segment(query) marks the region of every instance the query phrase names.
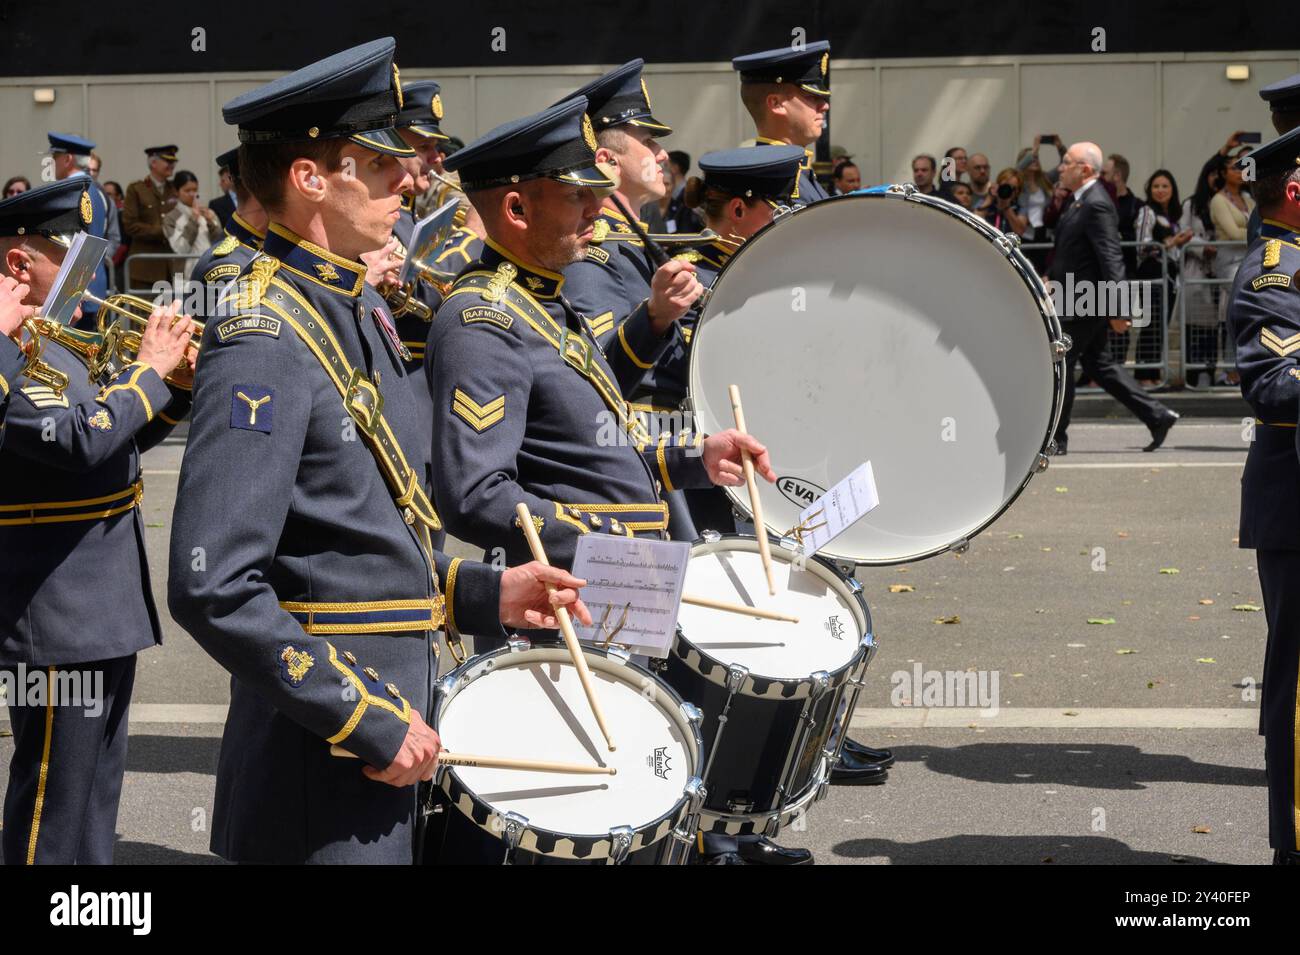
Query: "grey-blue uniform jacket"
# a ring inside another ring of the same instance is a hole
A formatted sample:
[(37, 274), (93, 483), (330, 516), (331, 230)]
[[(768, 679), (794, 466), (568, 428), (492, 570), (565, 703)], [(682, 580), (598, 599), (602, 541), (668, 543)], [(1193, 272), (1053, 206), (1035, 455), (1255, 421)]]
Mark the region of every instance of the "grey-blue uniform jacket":
[(61, 344), (47, 340), (41, 360), (69, 377), (63, 394), (24, 377), (14, 384), (0, 454), (0, 549), (4, 564), (0, 594), (0, 665), (48, 666), (83, 663), (127, 656), (161, 642), (159, 619), (151, 593), (140, 504), (143, 491), (140, 454), (162, 440), (189, 408), (189, 393), (168, 386), (153, 368), (135, 362), (92, 383), (84, 361)]
[(564, 276), (530, 268), (513, 259), (488, 238), (481, 259), (462, 274), (444, 302), (430, 334), (427, 368), (434, 398), (435, 499), (451, 534), (486, 549), (502, 547), (511, 564), (530, 555), (523, 531), (516, 526), (516, 504), (528, 504), (551, 563), (571, 567), (578, 535), (593, 532), (631, 535), (662, 532), (667, 526), (667, 505), (660, 500), (660, 491), (709, 485), (697, 434), (664, 434), (648, 445), (629, 414), (610, 365), (594, 342), (587, 324), (566, 300)]
[(7, 336), (0, 336), (0, 446), (3, 442), (4, 424), (12, 389), (18, 387), (22, 370), (26, 364), (26, 357), (15, 342)]
[(1300, 416), (1300, 296), (1295, 288), (1300, 261), (1300, 236), (1283, 225), (1264, 219), (1260, 241), (1249, 249), (1236, 274), (1228, 309), (1228, 324), (1237, 346), (1237, 363), (1243, 395), (1254, 411), (1256, 424), (1242, 479), (1241, 518), (1239, 543), (1242, 548), (1300, 550), (1300, 455), (1297, 448), (1297, 421)]
[[(813, 151), (805, 148), (805, 158), (801, 163), (795, 188), (790, 197), (790, 205), (795, 206), (805, 206), (829, 198), (830, 195), (817, 179), (813, 171)], [(754, 145), (787, 145), (785, 141), (758, 136)]]
[[(675, 341), (663, 353), (629, 396), (635, 410), (645, 412), (676, 412), (687, 395), (689, 380), (689, 348), (699, 317), (698, 302), (677, 323), (679, 331)], [(735, 247), (716, 240), (707, 245), (686, 250), (673, 257), (695, 265), (697, 279), (705, 289), (709, 289), (733, 253)]]
[(588, 318), (617, 382), (624, 392), (629, 395), (663, 352), (681, 338), (674, 325), (664, 336), (656, 335), (651, 327), (648, 306), (653, 269), (647, 259), (640, 239), (606, 242), (605, 237), (611, 233), (634, 235), (626, 218), (616, 210), (603, 208), (593, 227), (593, 236), (584, 259), (564, 269), (565, 296), (576, 311)]
[[(264, 236), (247, 223), (237, 211), (232, 214), (225, 227), (226, 236), (202, 254), (191, 271), (190, 281), (202, 285), (206, 288), (225, 289), (236, 279), (261, 248)], [(210, 315), (209, 300), (205, 300), (204, 314), (191, 314), (193, 318), (222, 317), (220, 310)]]
[[(375, 768), (389, 765), (406, 737), (412, 708), (427, 716), (434, 673), (433, 632), (444, 627), (499, 636), (499, 574), (485, 565), (452, 559), (427, 547), (428, 535), (440, 528), (408, 449), (423, 439), (395, 328), (380, 295), (364, 283), (365, 266), (329, 253), (272, 222), (263, 249), (240, 278), (237, 312), (207, 326), (195, 385), (193, 421), (181, 472), (171, 545), (169, 606), (177, 621), (232, 675), (231, 702), (218, 768), (213, 850), (226, 858), (250, 862), (409, 861), (416, 787), (397, 789), (365, 778), (357, 761), (331, 757), (329, 744), (339, 744)], [(372, 415), (375, 389), (383, 396), (382, 421)], [(375, 456), (366, 423), (375, 425)]]

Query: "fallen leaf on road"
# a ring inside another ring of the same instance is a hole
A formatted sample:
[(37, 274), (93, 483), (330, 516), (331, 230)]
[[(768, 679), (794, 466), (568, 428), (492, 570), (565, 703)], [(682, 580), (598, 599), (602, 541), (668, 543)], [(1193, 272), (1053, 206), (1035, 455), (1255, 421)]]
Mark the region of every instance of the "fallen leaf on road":
[(1235, 605), (1231, 608), (1235, 611), (1252, 612), (1257, 612), (1263, 609), (1259, 606), (1247, 603)]
[(1079, 715), (1077, 711), (1069, 710), (1063, 712), (1063, 715), (1073, 717)]
[(1211, 834), (1211, 827), (1204, 825), (1200, 825), (1192, 827), (1191, 832), (1199, 834)]
[(1189, 615), (1187, 618), (1188, 621), (1198, 621), (1202, 618), (1198, 615)]
[(1043, 547), (1040, 549), (1044, 552), (1049, 552), (1053, 549), (1050, 547)]
[(1117, 531), (1117, 537), (1122, 538), (1129, 538), (1129, 533), (1125, 531)]
[(1055, 492), (1063, 494), (1068, 492), (1068, 487), (1058, 486), (1054, 488)]
[(1206, 598), (1207, 599), (1200, 599), (1198, 602), (1200, 605), (1207, 606), (1214, 604), (1214, 600)]
[(1013, 678), (1019, 678), (1024, 676), (1024, 673), (1014, 673), (1012, 674)]
[(1093, 625), (1108, 625), (1115, 624), (1116, 620), (1113, 618), (1088, 618), (1086, 622)]
[(1159, 569), (1159, 574), (1170, 575), (1181, 573), (1178, 568), (1169, 567)]
[(934, 618), (933, 623), (938, 624), (960, 624), (960, 619), (959, 615), (951, 615), (942, 617)]
[(1206, 657), (1201, 658), (1197, 658), (1196, 662), (1204, 664), (1214, 664), (1217, 662), (1214, 658)]
[(1066, 644), (1067, 648), (1086, 648), (1086, 644), (1080, 643), (1070, 643)]
[(888, 589), (890, 593), (903, 593), (914, 592), (915, 589), (913, 585), (907, 584), (891, 584)]
[(1023, 533), (1015, 533), (1009, 535), (1008, 539), (1012, 540), (1021, 539), (1025, 538)]
[(1007, 572), (1014, 571), (1016, 568), (1013, 566), (1007, 566), (1002, 568), (1003, 572)]
[(1124, 648), (1116, 650), (1116, 653), (1120, 655), (1129, 655), (1139, 653), (1136, 649)]

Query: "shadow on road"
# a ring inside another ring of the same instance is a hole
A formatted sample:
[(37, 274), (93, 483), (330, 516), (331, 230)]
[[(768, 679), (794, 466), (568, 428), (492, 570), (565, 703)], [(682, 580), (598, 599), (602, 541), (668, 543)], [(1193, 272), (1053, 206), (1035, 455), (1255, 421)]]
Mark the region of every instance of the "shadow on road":
[(1201, 857), (1135, 850), (1119, 840), (1100, 836), (1086, 837), (1057, 835), (1025, 836), (962, 835), (913, 843), (903, 843), (882, 839), (854, 839), (835, 844), (833, 851), (837, 856), (848, 858), (885, 857), (894, 865), (921, 864), (956, 864), (961, 865), (1010, 864), (1037, 865), (1047, 863), (1077, 865), (1116, 864), (1120, 865), (1219, 864)]
[(226, 861), (209, 853), (190, 853), (148, 843), (123, 840), (119, 838), (114, 849), (114, 865), (227, 865)]
[(162, 735), (133, 735), (129, 739), (126, 771), (131, 772), (156, 773), (194, 773), (215, 776), (221, 741), (219, 737), (205, 737)]
[(1179, 754), (1151, 753), (1130, 745), (1075, 743), (978, 743), (949, 748), (914, 746), (895, 748), (898, 762), (922, 762), (930, 771), (969, 780), (1002, 784), (1050, 784), (1114, 790), (1142, 790), (1150, 783), (1165, 782), (1264, 787), (1267, 783), (1263, 769), (1202, 763)]

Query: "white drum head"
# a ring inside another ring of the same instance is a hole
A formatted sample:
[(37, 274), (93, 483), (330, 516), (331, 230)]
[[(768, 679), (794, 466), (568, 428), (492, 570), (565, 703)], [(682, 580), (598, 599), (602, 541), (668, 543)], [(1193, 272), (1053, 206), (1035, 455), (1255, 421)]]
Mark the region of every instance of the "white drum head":
[(779, 680), (802, 679), (817, 671), (833, 672), (847, 665), (857, 653), (867, 625), (845, 582), (818, 561), (806, 561), (802, 570), (792, 567), (790, 553), (774, 546), (772, 553), (777, 596), (769, 595), (756, 540), (749, 538), (726, 538), (716, 543), (697, 544), (693, 549), (686, 576), (686, 592), (799, 617), (799, 624), (752, 618), (682, 603), (677, 621), (683, 636), (696, 650), (725, 665), (738, 664), (747, 668), (752, 675)]
[[(758, 482), (767, 526), (780, 535), (796, 525), (799, 511), (867, 459), (872, 462), (881, 502), (878, 508), (828, 546), (827, 555), (863, 564), (891, 564), (930, 556), (976, 534), (1000, 515), (1024, 486), (1048, 444), (1061, 400), (1060, 367), (1052, 352), (1061, 331), (1040, 284), (1019, 252), (1001, 252), (986, 227), (947, 203), (879, 193), (843, 196), (800, 209), (743, 245), (717, 279), (691, 343), (690, 392), (698, 429), (709, 432), (735, 426), (727, 386), (739, 385), (749, 431), (768, 446), (779, 479), (776, 486)], [(748, 497), (743, 487), (726, 491), (746, 513)]]
[(615, 776), (574, 775), (460, 767), (453, 770), (468, 788), (502, 815), (513, 811), (529, 819), (530, 828), (577, 835), (600, 836), (619, 826), (641, 827), (670, 812), (683, 795), (683, 787), (697, 771), (694, 743), (687, 740), (680, 712), (666, 708), (668, 702), (652, 679), (650, 688), (641, 686), (642, 674), (588, 654), (594, 688), (618, 750), (610, 754), (573, 666), (562, 647), (542, 663), (535, 659), (548, 651), (502, 655), (491, 671), (467, 683), (445, 703), (439, 714), (438, 732), (450, 752), (613, 766), (619, 770)]

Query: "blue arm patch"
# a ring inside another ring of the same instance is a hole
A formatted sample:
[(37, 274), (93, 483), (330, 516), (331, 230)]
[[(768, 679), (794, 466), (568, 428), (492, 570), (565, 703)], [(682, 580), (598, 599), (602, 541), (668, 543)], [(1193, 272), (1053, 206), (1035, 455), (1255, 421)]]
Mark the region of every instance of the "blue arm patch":
[(273, 404), (274, 390), (262, 386), (250, 384), (236, 384), (232, 386), (231, 428), (271, 433), (273, 420)]

